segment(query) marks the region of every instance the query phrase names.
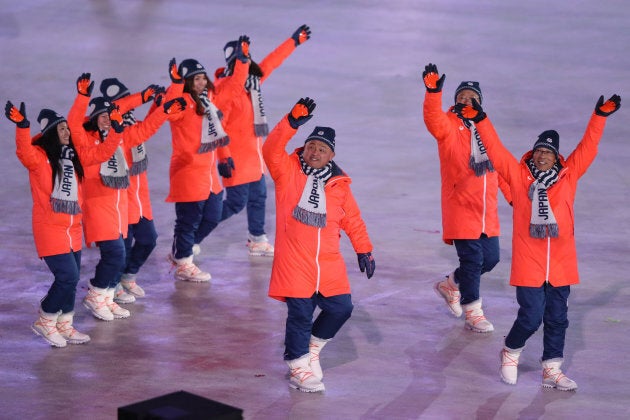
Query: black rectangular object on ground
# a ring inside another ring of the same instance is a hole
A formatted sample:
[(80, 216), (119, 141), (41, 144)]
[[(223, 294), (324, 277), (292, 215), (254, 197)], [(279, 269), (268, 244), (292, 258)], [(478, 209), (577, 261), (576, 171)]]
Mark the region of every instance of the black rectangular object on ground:
[(181, 420), (215, 419), (220, 420), (243, 420), (243, 410), (184, 391), (179, 391), (118, 408), (118, 420), (170, 420), (174, 419)]

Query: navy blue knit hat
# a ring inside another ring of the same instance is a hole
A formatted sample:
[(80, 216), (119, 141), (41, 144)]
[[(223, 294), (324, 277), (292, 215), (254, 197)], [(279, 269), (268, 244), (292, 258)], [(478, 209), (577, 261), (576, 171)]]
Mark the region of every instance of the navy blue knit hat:
[(483, 100), (482, 91), (481, 93), (479, 82), (473, 81), (462, 81), (458, 87), (455, 91), (454, 97), (455, 103), (457, 100), (457, 95), (463, 90), (471, 90), (475, 92), (479, 97), (479, 103), (481, 104)]
[(111, 105), (109, 101), (103, 97), (95, 97), (90, 100), (88, 110), (88, 115), (89, 119), (93, 119), (102, 113), (107, 112)]
[(546, 130), (540, 134), (533, 147), (532, 152), (538, 148), (545, 148), (553, 151), (557, 158), (559, 154), (559, 134), (554, 130)]
[(103, 80), (100, 85), (100, 90), (102, 94), (107, 100), (114, 101), (123, 97), (130, 95), (128, 88), (116, 78), (109, 78)]
[(60, 123), (66, 121), (65, 117), (50, 109), (42, 109), (39, 114), (37, 120), (40, 124), (41, 130), (42, 135)]
[(331, 149), (334, 153), (335, 145), (335, 130), (329, 127), (324, 127), (316, 126), (311, 134), (309, 135), (305, 141), (305, 145), (309, 140), (318, 140), (323, 142), (327, 144)]
[(178, 68), (178, 73), (184, 78), (188, 78), (193, 76), (197, 74), (205, 73), (207, 74), (206, 70), (197, 60), (193, 59), (184, 59), (180, 64)]

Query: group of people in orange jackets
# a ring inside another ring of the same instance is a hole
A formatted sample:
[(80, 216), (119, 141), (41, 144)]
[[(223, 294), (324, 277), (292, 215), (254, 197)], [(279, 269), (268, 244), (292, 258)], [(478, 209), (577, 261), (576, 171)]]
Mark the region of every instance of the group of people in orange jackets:
[(428, 130), (437, 142), (440, 161), (443, 241), (455, 246), (460, 265), (433, 286), (454, 317), (465, 316), (465, 327), (480, 334), (492, 332), (494, 327), (484, 314), (480, 292), (480, 278), (499, 262), (499, 224), (497, 208), (497, 196), (499, 188), (513, 209), (512, 261), (510, 284), (516, 287), (516, 296), (519, 307), (517, 316), (500, 352), (500, 377), (506, 384), (517, 384), (519, 358), (527, 340), (544, 324), (543, 350), (541, 358), (543, 386), (568, 391), (577, 389), (577, 384), (562, 372), (566, 331), (568, 327), (568, 300), (571, 285), (579, 283), (574, 232), (574, 202), (577, 182), (594, 160), (607, 118), (620, 107), (620, 97), (615, 94), (605, 101), (602, 95), (596, 104), (581, 141), (566, 159), (560, 152), (559, 135), (556, 130), (545, 130), (535, 140), (532, 148), (518, 160), (504, 147), (482, 107), (483, 95), (477, 81), (462, 81), (455, 91), (454, 102), (446, 111), (442, 111), (442, 90), (446, 75), (439, 73), (436, 65), (430, 62), (421, 73), (426, 90), (423, 108), (424, 121)]
[[(353, 308), (344, 261), (339, 251), (340, 230), (347, 232), (356, 251), (360, 270), (371, 279), (375, 268), (372, 247), (363, 218), (350, 190), (350, 179), (334, 162), (335, 129), (319, 126), (308, 136), (303, 147), (288, 155), (283, 148), (299, 127), (311, 118), (316, 103), (308, 98), (300, 100), (270, 134), (260, 86), (295, 49), (311, 37), (310, 28), (304, 24), (259, 63), (251, 59), (249, 37), (243, 36), (224, 45), (226, 66), (216, 70), (212, 83), (204, 66), (192, 57), (178, 63), (174, 57), (167, 66), (171, 84), (167, 89), (153, 84), (134, 94), (117, 78), (104, 79), (100, 85), (100, 96), (92, 97), (94, 86), (90, 73), (81, 73), (76, 82), (77, 95), (67, 117), (45, 108), (38, 114), (39, 132), (32, 138), (25, 104), (6, 103), (5, 116), (16, 125), (17, 156), (29, 172), (33, 202), (33, 233), (38, 255), (46, 263), (55, 279), (41, 302), (38, 317), (31, 329), (54, 347), (90, 342), (90, 336), (75, 329), (73, 319), (83, 243), (98, 246), (100, 257), (82, 303), (96, 318), (107, 321), (131, 316), (130, 311), (122, 306), (146, 295), (137, 281), (137, 274), (156, 246), (157, 239), (147, 178), (148, 154), (146, 143), (167, 120), (171, 128), (172, 152), (169, 173), (170, 189), (165, 201), (175, 203), (175, 226), (169, 259), (173, 265), (177, 281), (207, 282), (212, 278), (192, 261), (201, 251), (201, 243), (219, 223), (246, 208), (248, 225), (247, 245), (250, 256), (274, 256), (269, 296), (285, 302), (288, 310), (284, 357), (291, 371), (290, 386), (308, 392), (324, 390), (319, 352), (349, 318)], [(277, 226), (286, 226), (277, 232), (276, 245), (281, 252), (277, 255), (264, 230), (266, 193), (265, 166), (269, 168), (276, 187)], [(137, 119), (134, 110), (146, 103), (150, 107), (144, 119)], [(322, 308), (316, 320), (312, 319), (316, 307)]]

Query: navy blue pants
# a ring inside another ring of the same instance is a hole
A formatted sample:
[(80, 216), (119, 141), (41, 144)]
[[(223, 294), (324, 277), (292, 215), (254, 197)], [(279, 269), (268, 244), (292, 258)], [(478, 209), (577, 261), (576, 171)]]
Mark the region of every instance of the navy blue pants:
[(499, 239), (497, 236), (491, 238), (482, 233), (481, 238), (474, 240), (454, 240), (454, 244), (456, 248), (460, 265), (455, 271), (455, 282), (459, 285), (459, 289), (461, 294), (461, 304), (467, 304), (478, 300), (480, 296), (480, 283), (481, 275), (493, 269), (500, 260)]
[(126, 266), (122, 273), (137, 274), (139, 270), (144, 264), (157, 244), (157, 234), (153, 220), (151, 220), (141, 217), (137, 224), (128, 225), (128, 235), (124, 242), (126, 253)]
[(505, 340), (505, 346), (512, 349), (518, 349), (524, 346), (528, 338), (534, 334), (542, 323), (544, 323), (543, 350), (542, 361), (546, 360), (563, 357), (566, 330), (569, 324), (568, 317), (568, 299), (570, 292), (570, 286), (554, 287), (546, 282), (542, 287), (516, 287), (516, 295), (519, 306), (517, 318)]
[[(317, 293), (310, 298), (286, 298), (288, 313), (286, 323), (284, 360), (293, 360), (309, 353), (310, 335), (326, 340), (334, 337), (340, 329), (350, 317), (353, 310), (353, 306), (350, 294), (346, 294), (327, 297)], [(313, 317), (316, 307), (320, 307), (321, 311), (313, 323)]]
[(96, 266), (94, 278), (90, 280), (91, 284), (95, 287), (104, 289), (114, 287), (120, 282), (120, 274), (125, 267), (126, 257), (125, 246), (122, 234), (117, 240), (99, 241), (96, 243), (100, 251), (100, 259)]
[(264, 226), (265, 224), (265, 212), (267, 192), (264, 174), (260, 180), (240, 185), (228, 187), (226, 189), (226, 198), (223, 202), (223, 206), (221, 220), (222, 221), (241, 211), (243, 208), (247, 207), (248, 230), (251, 235), (258, 236), (265, 234)]
[(49, 256), (43, 258), (48, 267), (54, 276), (54, 280), (47, 294), (41, 302), (41, 307), (44, 312), (49, 313), (56, 313), (61, 310), (63, 314), (73, 311), (75, 302), (76, 292), (76, 287), (80, 278), (81, 251), (77, 251), (64, 254)]
[(179, 202), (175, 203), (176, 218), (174, 232), (174, 238), (172, 248), (172, 254), (177, 259), (188, 257), (192, 255), (192, 248), (194, 244), (198, 244), (217, 226), (220, 221), (222, 202), (222, 194), (217, 194), (211, 193), (207, 200), (195, 202)]

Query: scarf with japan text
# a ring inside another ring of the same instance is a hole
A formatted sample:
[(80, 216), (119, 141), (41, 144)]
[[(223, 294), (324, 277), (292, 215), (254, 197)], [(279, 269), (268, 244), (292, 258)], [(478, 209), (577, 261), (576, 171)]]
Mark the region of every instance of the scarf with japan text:
[(62, 145), (59, 163), (62, 171), (56, 176), (50, 199), (52, 210), (57, 213), (63, 213), (73, 215), (81, 213), (81, 211), (78, 200), (78, 180), (75, 173), (75, 169), (72, 160), (75, 155), (74, 149), (66, 145)]
[(295, 219), (307, 225), (317, 227), (326, 227), (326, 198), (324, 188), (326, 181), (331, 178), (333, 165), (332, 161), (322, 168), (318, 169), (313, 168), (307, 165), (301, 154), (298, 154), (301, 167), (304, 174), (308, 176), (299, 202), (293, 210), (292, 214)]
[(536, 168), (533, 159), (528, 159), (527, 164), (535, 180), (530, 186), (527, 194), (532, 202), (532, 209), (530, 221), (530, 235), (534, 238), (544, 238), (548, 237), (555, 238), (559, 236), (559, 229), (553, 212), (549, 203), (547, 191), (549, 187), (556, 183), (559, 178), (560, 165), (556, 162), (553, 167), (546, 171), (541, 171)]

